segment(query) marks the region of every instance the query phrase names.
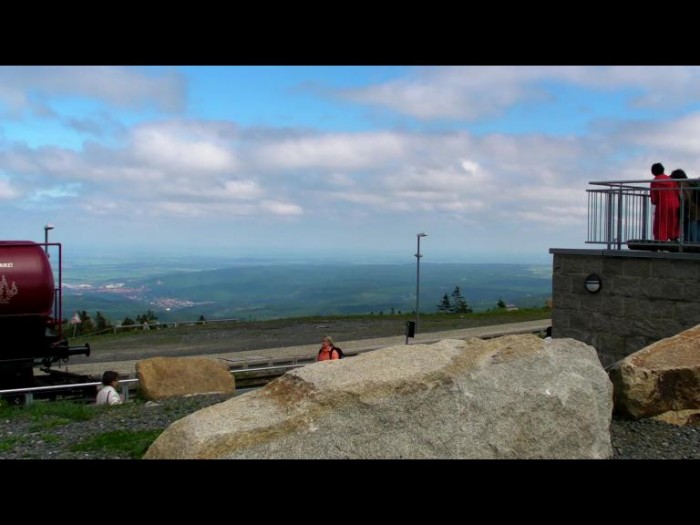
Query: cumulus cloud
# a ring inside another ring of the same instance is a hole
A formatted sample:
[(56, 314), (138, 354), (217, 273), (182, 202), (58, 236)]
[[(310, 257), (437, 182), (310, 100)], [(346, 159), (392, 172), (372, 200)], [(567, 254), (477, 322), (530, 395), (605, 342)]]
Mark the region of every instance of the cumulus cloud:
[(353, 102), (384, 107), (399, 113), (424, 120), (437, 119), (460, 119), (472, 121), (502, 114), (507, 109), (521, 102), (547, 100), (553, 96), (551, 91), (552, 83), (597, 89), (603, 91), (632, 91), (631, 104), (640, 107), (675, 107), (700, 100), (700, 94), (696, 88), (700, 75), (700, 68), (687, 66), (461, 66), (442, 68), (418, 68), (409, 76), (361, 88), (338, 90), (338, 95)]
[(320, 134), (291, 138), (285, 138), (279, 141), (271, 141), (260, 146), (254, 155), (257, 164), (264, 168), (279, 168), (295, 170), (309, 168), (331, 170), (353, 170), (377, 166), (375, 164), (402, 157), (404, 146), (401, 136), (391, 132), (369, 132), (365, 133), (336, 133)]
[(264, 212), (268, 212), (277, 215), (281, 215), (294, 216), (303, 214), (303, 209), (299, 206), (295, 204), (286, 202), (272, 201), (267, 201), (261, 202), (261, 208)]
[[(578, 206), (578, 201), (569, 197), (571, 190), (583, 195), (581, 181), (572, 176), (585, 148), (562, 138), (492, 135), (477, 137), (464, 132), (437, 133), (375, 132), (303, 134), (294, 138), (284, 134), (253, 141), (236, 127), (220, 123), (176, 120), (139, 125), (128, 131), (120, 144), (109, 146), (90, 141), (80, 152), (54, 147), (32, 148), (17, 144), (0, 151), (0, 166), (28, 195), (31, 187), (80, 183), (87, 213), (126, 213), (135, 208), (140, 214), (203, 217), (250, 215), (301, 217), (306, 209), (317, 209), (320, 201), (339, 213), (383, 214), (420, 212), (441, 214), (462, 220), (474, 220), (484, 214), (509, 218), (498, 211), (506, 207), (510, 211), (553, 202), (566, 206)], [(59, 196), (50, 192), (41, 194), (44, 200)]]
[(15, 199), (18, 195), (18, 191), (14, 189), (8, 181), (0, 179), (0, 199), (6, 200), (9, 199)]
[(354, 102), (384, 106), (398, 112), (422, 119), (447, 118), (458, 118), (470, 120), (496, 114), (505, 108), (534, 94), (526, 84), (537, 77), (537, 72), (527, 68), (479, 67), (450, 67), (448, 68), (420, 68), (407, 77), (363, 88), (339, 91), (341, 96)]
[(0, 143), (0, 168), (6, 180), (0, 186), (0, 199), (68, 200), (86, 216), (118, 218), (122, 221), (163, 217), (210, 220), (228, 217), (317, 220), (321, 217), (311, 212), (322, 206), (332, 211), (328, 220), (358, 216), (390, 218), (395, 224), (420, 215), (445, 224), (502, 225), (522, 229), (528, 224), (546, 225), (551, 229), (580, 226), (581, 238), (585, 234), (587, 181), (624, 178), (644, 166), (637, 178), (647, 177), (651, 162), (636, 149), (655, 147), (660, 158), (674, 151), (689, 157), (697, 150), (691, 139), (700, 128), (700, 119), (695, 114), (660, 126), (614, 126), (605, 134), (577, 137), (496, 133), (476, 135), (463, 131), (421, 132), (398, 131), (339, 133), (257, 129), (254, 134), (231, 123), (180, 119), (144, 123), (125, 129), (117, 141), (98, 141), (97, 137), (77, 150), (55, 147), (35, 147), (9, 142)]
[(171, 112), (180, 111), (184, 108), (186, 83), (181, 74), (170, 70), (155, 71), (137, 67), (95, 66), (64, 67), (60, 66), (25, 66), (19, 67), (2, 66), (0, 70), (0, 107), (14, 115), (18, 115), (27, 110), (47, 111), (47, 106), (53, 97), (74, 96), (82, 96), (120, 107), (135, 108), (153, 107), (163, 111)]
[(652, 151), (669, 151), (675, 154), (682, 153), (694, 155), (700, 155), (700, 146), (696, 138), (700, 132), (700, 113), (695, 112), (674, 121), (664, 122), (639, 122), (621, 125), (620, 136), (630, 143), (647, 148)]
[(94, 136), (100, 138), (126, 132), (125, 126), (104, 112), (99, 113), (96, 117), (76, 118), (70, 117), (62, 119), (63, 124), (68, 128), (76, 131), (82, 134)]
[(211, 130), (199, 126), (195, 123), (190, 128), (183, 122), (168, 123), (142, 126), (135, 129), (130, 138), (130, 146), (133, 156), (140, 162), (172, 171), (191, 172), (216, 172), (233, 171), (236, 166), (236, 160), (234, 155), (216, 134), (218, 129)]

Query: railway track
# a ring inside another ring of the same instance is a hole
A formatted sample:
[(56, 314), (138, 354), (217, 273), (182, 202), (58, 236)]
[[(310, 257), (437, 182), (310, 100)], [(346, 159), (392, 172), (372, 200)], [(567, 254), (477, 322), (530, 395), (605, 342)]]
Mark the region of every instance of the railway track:
[[(70, 382), (47, 384), (47, 380), (42, 378), (41, 384), (29, 388), (0, 391), (0, 398), (12, 404), (29, 404), (35, 400), (46, 400), (51, 401), (64, 400), (87, 403), (94, 402), (98, 386), (101, 382), (86, 376), (81, 376), (84, 381), (76, 382), (76, 378), (67, 378)], [(300, 367), (307, 363), (292, 364), (252, 368), (243, 368), (231, 371), (235, 378), (237, 390), (247, 390), (260, 388), (291, 369)], [(136, 394), (138, 387), (138, 379), (126, 379), (121, 381), (122, 392), (127, 399)]]

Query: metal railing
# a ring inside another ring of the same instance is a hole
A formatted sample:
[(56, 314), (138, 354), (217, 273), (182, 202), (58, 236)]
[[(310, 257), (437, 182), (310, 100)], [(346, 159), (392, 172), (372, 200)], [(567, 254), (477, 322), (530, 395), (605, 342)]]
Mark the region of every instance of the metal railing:
[[(5, 396), (10, 396), (23, 395), (24, 399), (24, 405), (31, 405), (34, 401), (34, 394), (45, 392), (53, 392), (57, 393), (100, 386), (102, 384), (99, 380), (95, 382), (91, 382), (70, 384), (54, 385), (39, 387), (32, 387), (0, 390), (0, 399)], [(229, 371), (234, 377), (236, 373), (263, 372), (282, 370), (284, 371), (305, 366), (305, 364), (298, 363), (298, 364), (281, 365), (233, 370)], [(118, 390), (122, 394), (124, 402), (129, 400), (129, 395), (130, 385), (139, 383), (139, 378), (119, 379)]]
[(659, 192), (675, 192), (679, 199), (678, 219), (679, 223), (679, 237), (674, 240), (655, 240), (653, 234), (653, 225), (655, 206), (651, 204), (650, 194), (651, 190), (650, 185), (655, 179), (608, 181), (593, 181), (588, 184), (601, 187), (588, 190), (588, 228), (586, 244), (604, 244), (609, 249), (621, 250), (624, 245), (633, 245), (659, 249), (671, 246), (674, 250), (683, 251), (690, 246), (699, 247), (699, 242), (689, 234), (688, 219), (695, 220), (695, 207), (700, 201), (700, 179), (670, 179), (675, 186), (654, 189)]
[[(0, 398), (5, 396), (24, 395), (24, 405), (29, 405), (33, 403), (35, 393), (46, 392), (63, 392), (78, 389), (83, 389), (91, 387), (97, 387), (103, 383), (99, 382), (91, 382), (70, 384), (54, 385), (39, 387), (32, 387), (0, 390)], [(128, 385), (131, 383), (138, 383), (139, 379), (119, 379), (119, 389), (124, 397), (125, 401), (129, 399), (129, 390)]]
[(88, 339), (93, 336), (105, 333), (116, 333), (121, 330), (132, 331), (141, 331), (158, 330), (168, 328), (176, 328), (180, 326), (203, 325), (218, 323), (226, 323), (239, 322), (241, 318), (227, 318), (223, 319), (217, 319), (190, 321), (181, 321), (142, 323), (136, 323), (129, 325), (114, 325), (100, 330), (96, 330), (88, 333), (84, 333), (73, 336), (70, 340)]

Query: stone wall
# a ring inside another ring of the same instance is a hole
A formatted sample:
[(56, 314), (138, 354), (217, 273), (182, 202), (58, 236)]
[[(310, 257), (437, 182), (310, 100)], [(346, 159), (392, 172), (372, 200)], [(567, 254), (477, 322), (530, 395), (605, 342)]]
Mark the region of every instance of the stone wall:
[[(596, 348), (604, 367), (658, 340), (669, 337), (700, 323), (700, 254), (631, 251), (627, 250), (583, 250), (549, 249), (553, 256), (553, 287), (552, 336), (578, 339)], [(585, 279), (591, 274), (596, 274), (601, 278), (602, 288), (596, 293), (591, 293), (585, 289)]]

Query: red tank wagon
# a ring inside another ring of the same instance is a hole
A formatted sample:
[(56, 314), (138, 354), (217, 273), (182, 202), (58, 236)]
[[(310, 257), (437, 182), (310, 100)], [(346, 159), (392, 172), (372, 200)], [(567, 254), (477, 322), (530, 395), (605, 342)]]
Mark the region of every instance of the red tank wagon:
[[(48, 368), (55, 362), (73, 355), (90, 353), (89, 345), (71, 348), (62, 333), (61, 271), (61, 243), (47, 243), (41, 244), (30, 241), (0, 241), (0, 389), (26, 386), (32, 383), (34, 365), (43, 365)], [(57, 256), (58, 287), (55, 282), (54, 273), (48, 254), (48, 246), (56, 247)]]

